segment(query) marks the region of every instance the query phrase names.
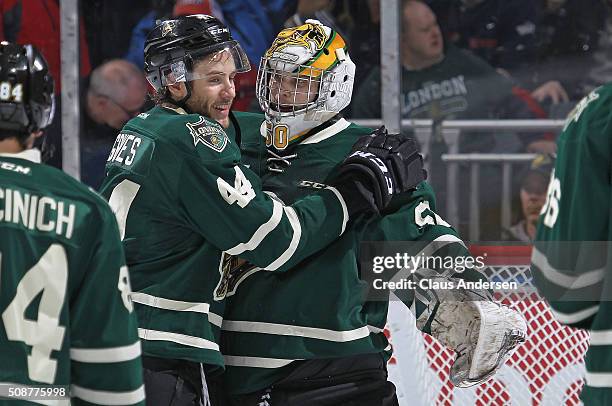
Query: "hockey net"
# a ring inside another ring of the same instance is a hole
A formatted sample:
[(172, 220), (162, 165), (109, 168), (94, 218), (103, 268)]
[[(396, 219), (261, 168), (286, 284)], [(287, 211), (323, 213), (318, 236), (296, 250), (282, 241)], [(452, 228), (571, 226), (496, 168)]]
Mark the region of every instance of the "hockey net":
[[(412, 392), (421, 391), (419, 395), (422, 404), (445, 406), (468, 406), (503, 405), (540, 406), (580, 405), (579, 395), (585, 371), (583, 359), (587, 349), (589, 338), (587, 332), (560, 325), (554, 318), (547, 304), (533, 292), (527, 298), (511, 293), (501, 295), (498, 291), (497, 299), (521, 312), (528, 322), (528, 340), (518, 348), (512, 357), (491, 380), (481, 385), (469, 388), (454, 388), (449, 379), (449, 372), (455, 354), (430, 336), (414, 330), (410, 339), (401, 341), (413, 347), (412, 354), (421, 359), (417, 361), (409, 379), (414, 379)], [(490, 280), (507, 281), (516, 280), (520, 287), (531, 279), (529, 267), (531, 247), (519, 246), (490, 247), (474, 246), (470, 248), (474, 256), (487, 252), (484, 271)], [(391, 345), (399, 345), (391, 338)], [(405, 401), (400, 404), (417, 404)], [(390, 364), (399, 362), (392, 358)]]

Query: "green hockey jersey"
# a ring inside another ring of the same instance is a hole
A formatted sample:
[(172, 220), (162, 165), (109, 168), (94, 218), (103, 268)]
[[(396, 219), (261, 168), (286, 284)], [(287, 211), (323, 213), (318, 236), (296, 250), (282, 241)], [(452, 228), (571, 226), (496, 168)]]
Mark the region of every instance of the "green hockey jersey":
[[(363, 217), (353, 222), (342, 236), (330, 246), (281, 275), (252, 268), (240, 269), (232, 280), (233, 287), (228, 295), (226, 314), (222, 326), (222, 350), (226, 363), (225, 379), (228, 390), (233, 394), (244, 394), (263, 389), (289, 374), (299, 360), (338, 357), (381, 352), (390, 349), (383, 332), (386, 320), (388, 302), (384, 301), (364, 301), (367, 284), (361, 277), (359, 263), (360, 241), (416, 241), (411, 246), (416, 251), (434, 254), (443, 249), (455, 256), (468, 253), (453, 229), (434, 213), (435, 207), (434, 195), (429, 185), (424, 181), (412, 195), (392, 202), (391, 213), (381, 217)], [(236, 113), (241, 125), (245, 162), (257, 170), (262, 170), (263, 189), (287, 204), (323, 186), (360, 136), (371, 133), (370, 129), (355, 125), (343, 119), (332, 121), (281, 154), (285, 161), (266, 154), (262, 136), (265, 132), (265, 125), (260, 125), (260, 132), (255, 133), (244, 130), (256, 128), (253, 122), (262, 123), (263, 116), (245, 113)]]
[[(0, 396), (0, 405), (18, 405), (8, 389), (15, 386), (29, 388), (52, 385), (70, 386), (73, 404), (144, 404), (144, 392), (136, 318), (129, 296), (129, 278), (115, 218), (106, 201), (90, 189), (55, 168), (40, 164), (40, 154), (35, 149), (16, 154), (0, 154), (0, 383), (9, 400)], [(33, 400), (33, 392), (28, 396), (22, 389), (23, 402), (30, 404), (26, 399)], [(60, 404), (71, 404), (65, 398)], [(42, 402), (44, 398), (38, 397), (36, 403)], [(55, 396), (46, 400), (58, 400)]]
[(532, 272), (540, 293), (547, 298), (558, 321), (564, 324), (591, 330), (590, 346), (586, 356), (586, 382), (581, 394), (585, 405), (612, 405), (612, 291), (610, 287), (611, 277), (606, 274), (612, 271), (610, 257), (612, 194), (611, 184), (612, 170), (612, 85), (605, 85), (595, 90), (578, 103), (567, 119), (564, 130), (559, 136), (557, 158), (548, 189), (546, 202), (542, 209), (532, 256)]
[(117, 138), (107, 162), (107, 174), (100, 189), (117, 216), (132, 278), (133, 296), (139, 324), (139, 332), (145, 355), (202, 362), (214, 369), (223, 366), (218, 340), (228, 286), (225, 274), (240, 257), (270, 271), (282, 271), (290, 268), (307, 256), (328, 244), (342, 233), (348, 220), (345, 203), (335, 189), (328, 188), (286, 207), (262, 192), (259, 178), (241, 162), (241, 153), (235, 141), (225, 133), (220, 125), (199, 115), (158, 106), (128, 122)]

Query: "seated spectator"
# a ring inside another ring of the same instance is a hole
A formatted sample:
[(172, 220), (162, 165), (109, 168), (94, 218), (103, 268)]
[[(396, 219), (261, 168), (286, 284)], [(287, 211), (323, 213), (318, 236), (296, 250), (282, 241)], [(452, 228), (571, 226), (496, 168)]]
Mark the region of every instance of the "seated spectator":
[(96, 68), (90, 76), (90, 82), (85, 95), (85, 102), (87, 114), (84, 118), (81, 142), (81, 180), (96, 190), (104, 177), (104, 167), (109, 154), (119, 129), (130, 119), (145, 110), (145, 101), (147, 89), (143, 73), (132, 64), (123, 60), (116, 59), (107, 62)]
[[(510, 79), (500, 74), (487, 63), (466, 50), (461, 50), (451, 45), (445, 51), (443, 37), (435, 16), (431, 10), (424, 2), (416, 0), (405, 0), (402, 5), (401, 62), (402, 66), (401, 111), (403, 118), (416, 119), (433, 119), (435, 123), (445, 119), (536, 118), (545, 117), (544, 112), (525, 90), (514, 87)], [(536, 148), (546, 151), (554, 147), (552, 140), (543, 140), (540, 134), (519, 134), (493, 132), (463, 134), (459, 141), (459, 152), (502, 153), (523, 152)], [(480, 186), (481, 216), (485, 226), (483, 236), (494, 239), (499, 238), (500, 184), (499, 168), (482, 165), (482, 173)], [(373, 70), (357, 92), (353, 107), (353, 117), (381, 118), (381, 104), (380, 100), (381, 72), (378, 68)], [(438, 191), (440, 201), (445, 202), (447, 192), (445, 167), (439, 158), (448, 149), (440, 137), (431, 137), (427, 140), (420, 139), (429, 163), (431, 181)], [(461, 197), (459, 226), (465, 230), (469, 225), (468, 213), (469, 177), (463, 176), (460, 180)]]
[(532, 161), (529, 169), (523, 177), (520, 189), (521, 219), (514, 225), (504, 231), (502, 239), (509, 241), (513, 241), (532, 242), (535, 236), (539, 215), (546, 199), (546, 194), (550, 176), (554, 163), (552, 157), (548, 155), (540, 155)]
[[(542, 118), (546, 115), (538, 105), (524, 90), (514, 87), (512, 82), (485, 62), (468, 51), (458, 49), (450, 44), (445, 52), (443, 37), (435, 16), (431, 10), (424, 2), (417, 0), (404, 0), (402, 8), (401, 60), (402, 66), (402, 103), (401, 110), (403, 118), (440, 120), (448, 119), (525, 118)], [(357, 92), (352, 116), (362, 118), (381, 118), (380, 87), (380, 69), (375, 67)], [(463, 148), (463, 152), (480, 152), (495, 151), (491, 136), (480, 137), (479, 145), (474, 144), (472, 148)], [(523, 140), (527, 151), (528, 143), (539, 137), (525, 136)], [(512, 152), (498, 148), (498, 152)], [(486, 149), (482, 142), (490, 144)]]
[(119, 130), (127, 121), (140, 113), (145, 102), (147, 91), (146, 81), (141, 70), (134, 65), (124, 60), (115, 59), (107, 62), (96, 68), (92, 73), (86, 99), (87, 114), (98, 124), (104, 124)]

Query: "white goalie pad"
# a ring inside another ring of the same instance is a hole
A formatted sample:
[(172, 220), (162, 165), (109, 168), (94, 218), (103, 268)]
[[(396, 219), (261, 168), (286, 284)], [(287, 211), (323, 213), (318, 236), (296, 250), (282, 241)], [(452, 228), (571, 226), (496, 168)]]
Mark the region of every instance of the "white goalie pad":
[[(463, 301), (459, 298), (452, 300), (447, 299), (440, 302), (431, 326), (431, 335), (457, 352), (457, 357), (451, 368), (450, 380), (457, 387), (469, 387), (485, 381), (491, 377), (510, 357), (519, 344), (526, 340), (527, 330), (526, 321), (520, 313), (508, 307), (492, 301)], [(469, 293), (465, 293), (463, 300), (469, 300)]]

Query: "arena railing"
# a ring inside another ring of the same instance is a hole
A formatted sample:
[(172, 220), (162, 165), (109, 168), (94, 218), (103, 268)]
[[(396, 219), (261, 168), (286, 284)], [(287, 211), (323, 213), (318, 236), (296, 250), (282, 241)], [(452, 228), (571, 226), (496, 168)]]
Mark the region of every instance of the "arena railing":
[[(413, 129), (425, 150), (424, 154), (428, 153), (427, 141), (423, 144), (423, 140), (430, 140), (433, 133), (440, 132), (445, 135), (445, 140), (456, 140), (448, 144), (448, 154), (443, 154), (441, 158), (446, 165), (447, 188), (445, 217), (452, 224), (457, 226), (460, 222), (459, 205), (460, 191), (458, 187), (460, 164), (469, 164), (470, 175), (469, 223), (468, 238), (474, 242), (480, 239), (480, 204), (479, 197), (481, 164), (499, 164), (502, 169), (502, 184), (500, 225), (502, 229), (510, 227), (512, 210), (512, 187), (513, 165), (522, 164), (533, 159), (536, 154), (489, 154), (485, 153), (467, 154), (460, 153), (458, 139), (459, 135), (470, 136), (470, 134), (497, 131), (544, 132), (548, 131), (557, 132), (563, 128), (565, 120), (450, 120), (437, 122), (433, 120), (411, 120), (405, 119), (401, 121), (402, 129)], [(381, 119), (357, 119), (352, 121), (363, 126), (375, 128), (383, 124)]]

